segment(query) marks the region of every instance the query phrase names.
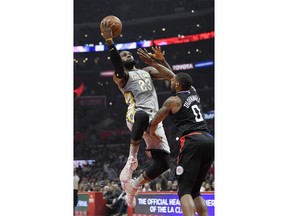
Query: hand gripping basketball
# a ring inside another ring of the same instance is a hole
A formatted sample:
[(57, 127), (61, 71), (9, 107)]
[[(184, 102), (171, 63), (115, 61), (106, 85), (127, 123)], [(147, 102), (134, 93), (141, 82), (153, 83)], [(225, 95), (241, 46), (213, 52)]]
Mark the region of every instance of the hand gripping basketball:
[[(104, 37), (107, 35), (110, 35), (110, 38), (112, 38), (116, 37), (120, 35), (122, 31), (122, 24), (121, 20), (117, 17), (113, 15), (110, 15), (103, 18), (100, 24), (100, 28), (101, 34), (105, 39), (108, 39)], [(111, 34), (110, 32), (111, 30)]]

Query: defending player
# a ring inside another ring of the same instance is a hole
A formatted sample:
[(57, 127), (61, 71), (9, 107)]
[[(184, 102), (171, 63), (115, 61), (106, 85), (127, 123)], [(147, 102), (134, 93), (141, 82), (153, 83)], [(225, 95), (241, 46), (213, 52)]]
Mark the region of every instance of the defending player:
[[(214, 138), (208, 133), (210, 132), (205, 121), (200, 102), (200, 98), (192, 84), (192, 79), (190, 75), (186, 73), (179, 73), (171, 77), (171, 91), (177, 95), (169, 97), (154, 117), (150, 124), (149, 131), (150, 135), (163, 139), (157, 131), (158, 124), (163, 121), (168, 114), (170, 113), (177, 129), (176, 135), (180, 138), (180, 153), (178, 157), (178, 165), (176, 169), (176, 174), (179, 187), (178, 194), (183, 212), (185, 216), (194, 216), (196, 211), (201, 216), (208, 216), (208, 210), (205, 202), (200, 193), (200, 187), (214, 159)], [(152, 64), (153, 61), (147, 52), (139, 52), (141, 60), (148, 64)]]
[[(119, 54), (113, 42), (111, 28), (114, 24), (109, 21), (103, 21), (101, 24), (102, 33), (101, 33), (108, 46), (112, 63), (115, 71), (113, 79), (123, 94), (128, 107), (126, 117), (127, 126), (131, 131), (130, 150), (127, 162), (120, 174), (120, 178), (121, 184), (126, 193), (126, 200), (128, 205), (132, 207), (136, 205), (135, 195), (139, 187), (157, 177), (169, 168), (169, 160), (170, 150), (163, 127), (162, 123), (159, 124), (156, 130), (164, 138), (160, 141), (155, 139), (145, 132), (151, 120), (158, 110), (159, 109), (158, 100), (152, 79), (169, 79), (173, 73), (173, 72), (160, 64), (156, 63), (152, 66), (141, 69), (135, 67), (136, 62), (129, 51), (123, 51)], [(150, 151), (153, 162), (153, 164), (144, 171), (136, 180), (132, 180), (132, 173), (138, 167), (137, 155), (142, 137), (144, 138), (148, 150)], [(165, 64), (165, 59), (161, 59)]]

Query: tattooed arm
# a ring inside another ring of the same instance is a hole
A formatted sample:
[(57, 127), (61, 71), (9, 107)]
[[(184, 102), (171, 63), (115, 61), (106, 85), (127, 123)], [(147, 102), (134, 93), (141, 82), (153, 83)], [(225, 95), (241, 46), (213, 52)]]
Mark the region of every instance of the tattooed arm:
[(156, 114), (150, 123), (149, 130), (150, 131), (148, 131), (150, 135), (158, 137), (157, 136), (157, 134), (155, 134), (155, 132), (157, 128), (159, 123), (165, 119), (170, 112), (174, 114), (175, 113), (179, 111), (182, 105), (181, 99), (177, 96), (172, 96), (168, 98), (167, 98), (163, 105), (160, 109)]

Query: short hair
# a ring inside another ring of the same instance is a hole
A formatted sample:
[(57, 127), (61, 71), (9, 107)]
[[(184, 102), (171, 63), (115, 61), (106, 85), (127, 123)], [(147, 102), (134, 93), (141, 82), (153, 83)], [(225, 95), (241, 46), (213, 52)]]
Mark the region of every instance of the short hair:
[(181, 73), (177, 73), (175, 79), (176, 77), (176, 80), (180, 83), (182, 90), (190, 90), (193, 83), (192, 77), (187, 73), (179, 72)]

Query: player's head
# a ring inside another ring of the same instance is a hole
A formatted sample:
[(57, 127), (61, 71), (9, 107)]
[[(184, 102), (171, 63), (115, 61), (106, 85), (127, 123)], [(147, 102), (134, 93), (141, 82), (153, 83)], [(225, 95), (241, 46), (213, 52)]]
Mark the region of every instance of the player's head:
[(128, 51), (122, 51), (121, 53), (120, 51), (120, 56), (124, 67), (128, 69), (129, 70), (131, 70), (136, 64), (136, 62), (132, 54)]
[(181, 91), (190, 90), (193, 83), (192, 78), (189, 74), (180, 72), (181, 73), (177, 73), (175, 77), (171, 80), (171, 89), (172, 93), (175, 93)]

